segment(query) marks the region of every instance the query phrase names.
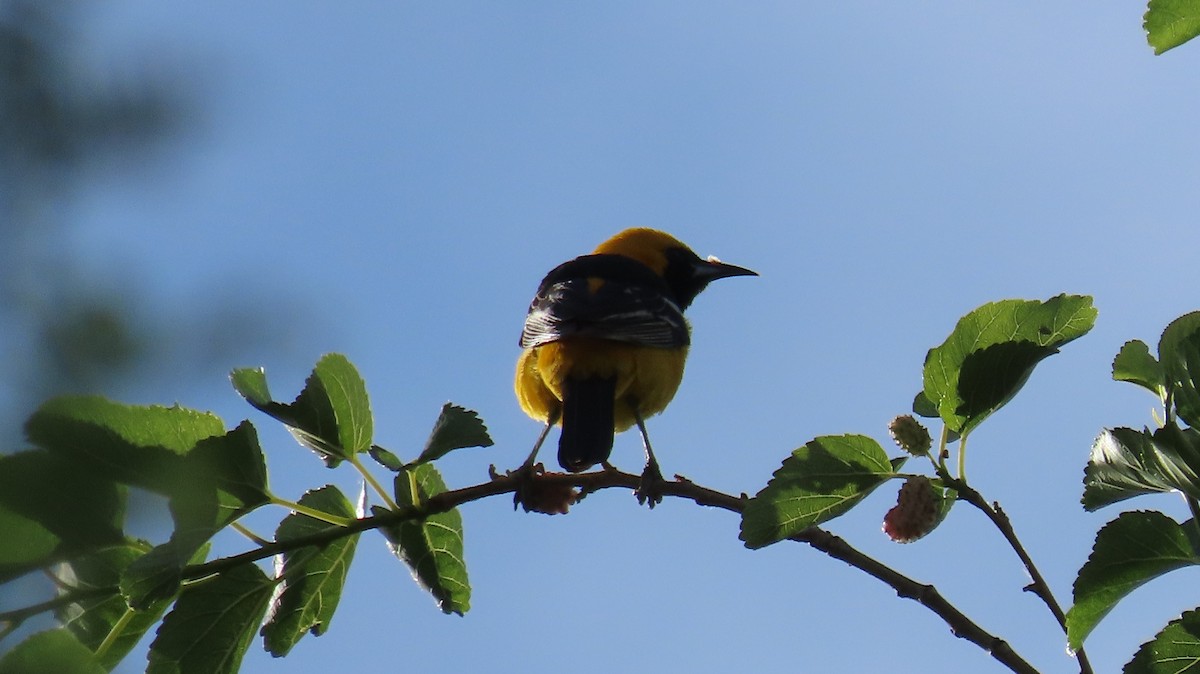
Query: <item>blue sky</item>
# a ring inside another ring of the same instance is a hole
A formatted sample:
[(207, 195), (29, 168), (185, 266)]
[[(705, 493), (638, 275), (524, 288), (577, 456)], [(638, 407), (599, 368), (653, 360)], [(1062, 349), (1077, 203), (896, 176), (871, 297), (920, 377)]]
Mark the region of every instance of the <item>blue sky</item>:
[[(942, 341), (962, 313), (991, 300), (1093, 294), (1100, 312), (1096, 330), (1041, 365), (1021, 395), (971, 436), (970, 476), (986, 497), (1001, 501), (1064, 605), (1095, 531), (1117, 511), (1085, 514), (1078, 504), (1087, 449), (1101, 426), (1149, 424), (1152, 398), (1108, 378), (1111, 359), (1128, 338), (1155, 343), (1165, 324), (1196, 306), (1197, 69), (1200, 46), (1153, 57), (1141, 31), (1141, 4), (1039, 3), (1023, 7), (953, 3), (417, 3), (213, 2), (197, 5), (121, 0), (90, 8), (80, 48), (98, 71), (116, 75), (174, 73), (200, 106), (199, 123), (153, 166), (133, 176), (102, 180), (69, 206), (77, 228), (70, 250), (99, 273), (117, 273), (147, 289), (153, 303), (178, 311), (242, 289), (274, 317), (288, 347), (128, 392), (130, 402), (182, 403), (260, 425), (276, 492), (293, 496), (331, 481), (355, 492), (353, 475), (331, 472), (236, 398), (224, 377), (232, 366), (264, 365), (278, 396), (295, 391), (322, 352), (344, 352), (358, 365), (372, 395), (378, 443), (408, 457), (418, 451), (443, 401), (479, 410), (497, 446), (453, 455), (440, 466), (454, 487), (485, 480), (487, 465), (516, 466), (539, 431), (512, 399), (511, 377), (524, 310), (543, 272), (630, 225), (665, 228), (704, 254), (756, 269), (762, 276), (716, 283), (689, 311), (695, 339), (684, 384), (669, 411), (649, 424), (664, 470), (728, 492), (757, 492), (791, 449), (818, 435), (861, 432), (886, 442), (886, 421), (909, 408), (926, 350)], [(341, 668), (446, 671), (1001, 671), (983, 652), (953, 637), (931, 613), (860, 573), (798, 544), (745, 551), (733, 515), (670, 501), (649, 513), (628, 494), (609, 490), (557, 519), (512, 512), (503, 498), (464, 507), (473, 610), (464, 618), (442, 616), (374, 536), (363, 538), (340, 610), (327, 634), (277, 661), (254, 645), (243, 671), (299, 673)], [(892, 545), (878, 529), (896, 491), (886, 486), (850, 515), (828, 526), (857, 547), (928, 583), (1046, 672), (1076, 672), (1048, 611), (1021, 589), (1025, 573), (980, 514), (961, 504), (937, 532), (913, 546)], [(1108, 617), (1086, 644), (1098, 671), (1115, 671), (1167, 620), (1200, 603), (1190, 570), (1150, 585)], [(630, 471), (640, 469), (640, 442), (628, 433), (618, 438), (613, 461)], [(1132, 504), (1183, 515), (1182, 505), (1165, 497)], [(139, 653), (124, 668), (141, 671)], [(251, 521), (269, 532), (270, 516)]]

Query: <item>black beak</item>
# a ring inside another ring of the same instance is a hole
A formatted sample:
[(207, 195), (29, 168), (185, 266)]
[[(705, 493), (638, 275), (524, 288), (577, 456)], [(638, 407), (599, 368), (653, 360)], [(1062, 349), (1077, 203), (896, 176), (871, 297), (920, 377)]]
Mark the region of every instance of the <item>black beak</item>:
[(696, 266), (695, 273), (696, 278), (704, 283), (723, 278), (738, 276), (758, 276), (757, 272), (751, 270), (746, 268), (722, 262), (714, 258), (710, 258), (706, 260), (703, 260)]

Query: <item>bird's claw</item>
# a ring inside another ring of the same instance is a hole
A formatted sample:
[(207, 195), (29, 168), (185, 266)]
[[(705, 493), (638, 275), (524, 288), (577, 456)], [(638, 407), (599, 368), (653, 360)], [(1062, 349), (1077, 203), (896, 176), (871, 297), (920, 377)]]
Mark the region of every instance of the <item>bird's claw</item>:
[(662, 501), (664, 493), (663, 488), (666, 482), (657, 463), (653, 462), (647, 464), (641, 476), (639, 487), (635, 491), (635, 495), (640, 505), (647, 505), (651, 510)]
[[(512, 479), (515, 483), (515, 488), (513, 494), (513, 502), (514, 510), (520, 505), (525, 505), (528, 497), (534, 489), (534, 480), (536, 476), (544, 473), (544, 466), (540, 463), (533, 464), (525, 463), (515, 469), (506, 470), (503, 477)], [(490, 472), (494, 480), (501, 477), (492, 469)], [(525, 510), (528, 511), (528, 505)]]
[(570, 506), (578, 501), (580, 495), (572, 485), (559, 482), (537, 479), (545, 474), (544, 464), (536, 464), (525, 464), (515, 470), (508, 471), (506, 476), (514, 479), (515, 483), (513, 502), (514, 510), (519, 506), (526, 512), (539, 512), (545, 514), (566, 514)]

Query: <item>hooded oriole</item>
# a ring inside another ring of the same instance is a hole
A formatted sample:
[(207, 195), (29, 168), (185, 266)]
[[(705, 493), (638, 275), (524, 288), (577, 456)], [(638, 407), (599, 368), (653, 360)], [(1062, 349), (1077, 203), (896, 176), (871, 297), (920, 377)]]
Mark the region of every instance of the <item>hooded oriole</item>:
[(578, 257), (554, 268), (542, 280), (528, 311), (519, 344), (524, 349), (517, 363), (515, 387), (517, 397), (526, 414), (547, 424), (524, 466), (531, 466), (551, 425), (562, 424), (558, 455), (560, 466), (576, 473), (608, 460), (615, 434), (637, 424), (642, 433), (648, 461), (642, 479), (662, 479), (645, 430), (644, 419), (662, 411), (673, 397), (681, 381), (690, 342), (690, 327), (682, 313), (711, 281), (731, 276), (758, 275), (751, 270), (700, 257), (673, 236), (653, 229), (639, 228), (624, 230), (598, 246), (593, 254)]

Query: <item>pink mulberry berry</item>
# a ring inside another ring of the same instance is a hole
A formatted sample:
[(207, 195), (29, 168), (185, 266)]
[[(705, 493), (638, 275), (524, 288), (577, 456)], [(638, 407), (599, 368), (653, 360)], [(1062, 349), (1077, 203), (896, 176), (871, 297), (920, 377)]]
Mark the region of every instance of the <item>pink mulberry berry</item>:
[(929, 533), (938, 524), (938, 499), (933, 486), (929, 479), (923, 476), (913, 476), (908, 478), (898, 493), (897, 505), (886, 513), (883, 524), (883, 531), (894, 541), (901, 543), (910, 543)]

